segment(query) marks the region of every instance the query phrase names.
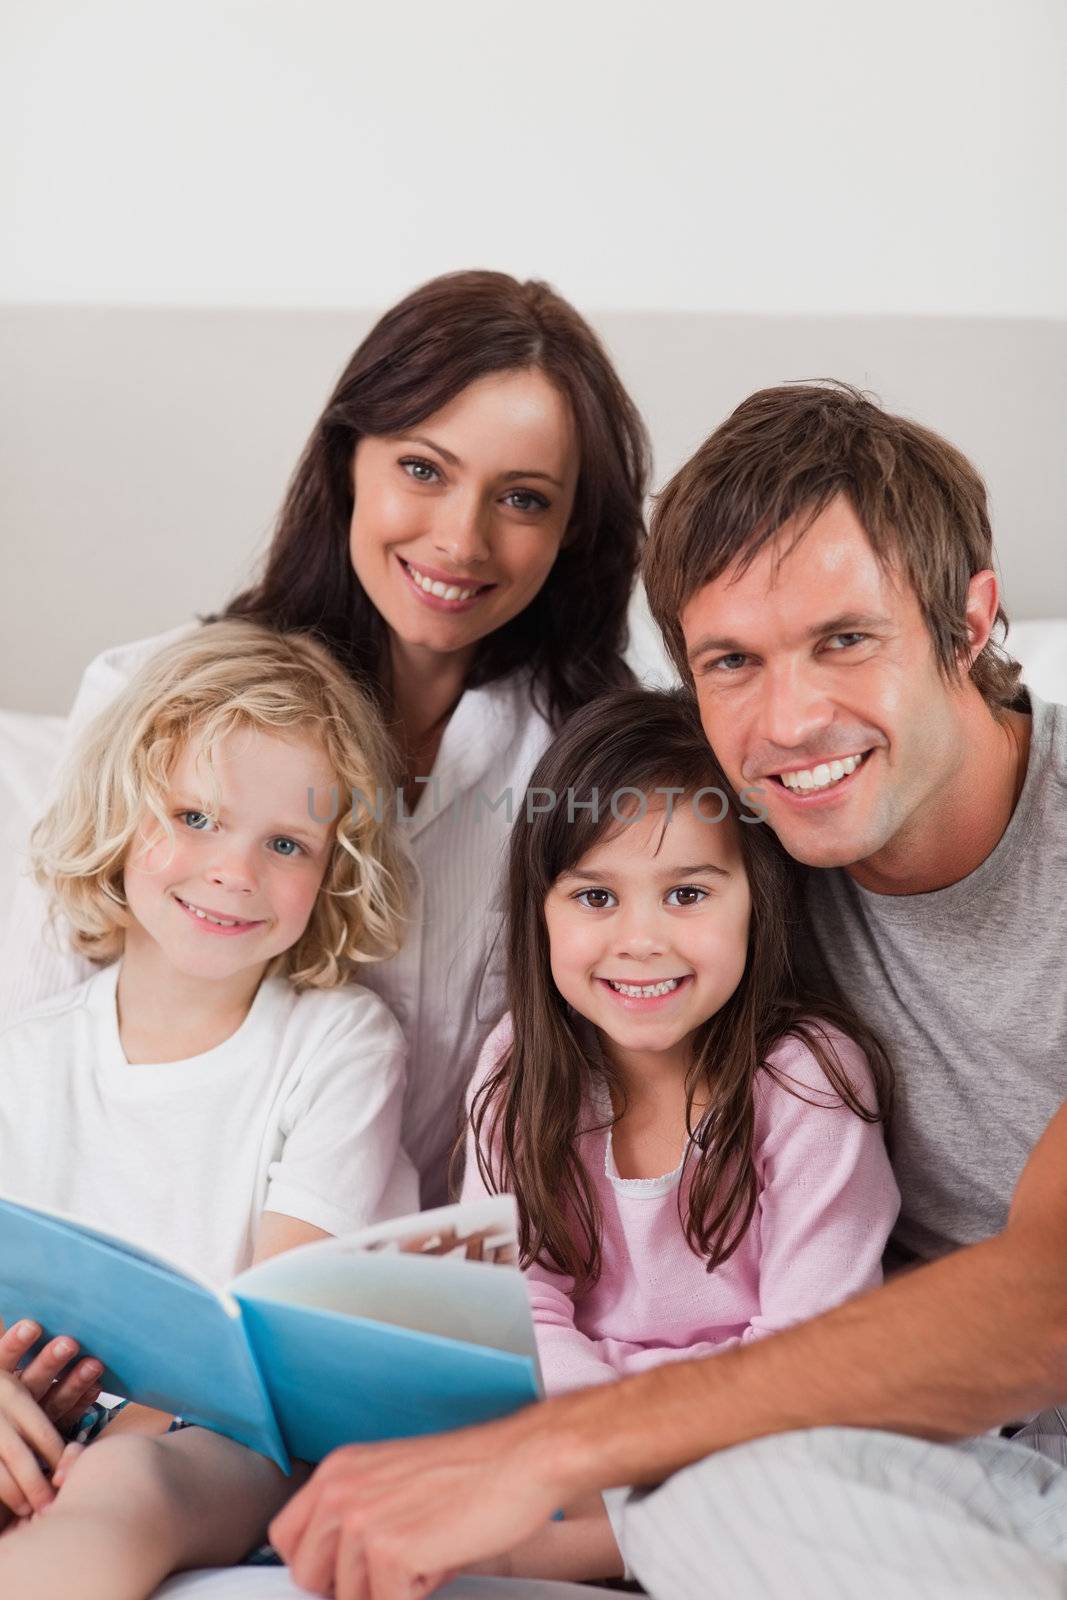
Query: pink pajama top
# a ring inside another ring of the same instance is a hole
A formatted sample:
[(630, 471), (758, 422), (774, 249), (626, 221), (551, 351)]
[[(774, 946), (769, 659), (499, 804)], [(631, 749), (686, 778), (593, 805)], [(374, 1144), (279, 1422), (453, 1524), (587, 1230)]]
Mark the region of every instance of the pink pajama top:
[[(602, 1269), (597, 1283), (575, 1296), (572, 1278), (532, 1265), (527, 1276), (546, 1391), (551, 1394), (609, 1381), (666, 1361), (707, 1355), (760, 1338), (817, 1314), (881, 1282), (881, 1256), (899, 1208), (899, 1195), (885, 1149), (881, 1124), (866, 1123), (841, 1103), (812, 1054), (798, 1039), (786, 1038), (773, 1048), (767, 1061), (800, 1092), (793, 1094), (764, 1069), (756, 1079), (754, 1153), (758, 1187), (757, 1212), (736, 1251), (711, 1274), (689, 1247), (679, 1215), (681, 1168), (652, 1179), (621, 1179), (614, 1165), (610, 1128), (579, 1134), (579, 1151), (593, 1184), (602, 1217)], [(866, 1058), (853, 1041), (828, 1028), (843, 1069), (862, 1103), (874, 1106), (874, 1092)], [(493, 1070), (512, 1040), (510, 1016), (505, 1016), (485, 1043), (470, 1091), (472, 1096)], [(464, 1199), (484, 1193), (469, 1131)]]

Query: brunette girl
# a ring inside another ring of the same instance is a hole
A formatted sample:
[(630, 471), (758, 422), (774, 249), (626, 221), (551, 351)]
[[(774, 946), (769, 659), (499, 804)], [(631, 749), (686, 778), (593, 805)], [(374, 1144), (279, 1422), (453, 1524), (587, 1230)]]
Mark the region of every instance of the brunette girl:
[[(606, 1382), (661, 1362), (705, 1355), (772, 1334), (881, 1281), (881, 1255), (899, 1204), (880, 1126), (889, 1108), (890, 1078), (885, 1052), (841, 997), (806, 993), (795, 976), (790, 866), (759, 813), (758, 793), (735, 799), (705, 742), (695, 704), (685, 692), (620, 691), (589, 705), (572, 719), (532, 775), (530, 807), (513, 831), (510, 857), (509, 1012), (485, 1045), (472, 1096), (465, 1194), (504, 1189), (516, 1194), (544, 1381), (549, 1393)], [(514, 1554), (511, 1571), (562, 1577), (606, 1576), (619, 1561), (602, 1516), (574, 1517)]]

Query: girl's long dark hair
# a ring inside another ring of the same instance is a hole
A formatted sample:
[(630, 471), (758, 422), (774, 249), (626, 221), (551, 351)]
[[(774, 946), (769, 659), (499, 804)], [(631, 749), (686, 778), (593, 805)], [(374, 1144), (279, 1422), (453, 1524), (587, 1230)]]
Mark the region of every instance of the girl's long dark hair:
[[(607, 798), (626, 787), (651, 796), (657, 787), (681, 788), (689, 798), (705, 787), (718, 788), (728, 799), (749, 883), (752, 906), (745, 973), (734, 995), (697, 1032), (688, 1084), (688, 1209), (683, 1221), (689, 1243), (712, 1270), (734, 1252), (752, 1219), (759, 1194), (752, 1156), (755, 1082), (760, 1070), (771, 1071), (784, 1087), (807, 1098), (790, 1080), (766, 1064), (772, 1048), (789, 1034), (809, 1047), (841, 1102), (867, 1122), (889, 1118), (893, 1080), (885, 1048), (830, 985), (814, 994), (799, 981), (795, 962), (799, 874), (768, 826), (739, 804), (704, 738), (695, 701), (687, 691), (622, 690), (589, 704), (568, 722), (529, 780), (532, 788), (551, 791), (560, 799), (553, 810), (519, 817), (511, 836), (509, 866), (508, 1001), (515, 1033), (511, 1049), (476, 1095), (471, 1110), (480, 1173), (491, 1190), (513, 1192), (519, 1200), (521, 1256), (572, 1276), (579, 1289), (595, 1281), (600, 1271), (600, 1218), (594, 1189), (578, 1155), (578, 1137), (588, 1130), (590, 1075), (610, 1076), (610, 1066), (590, 1049), (585, 1029), (553, 983), (543, 904), (555, 881), (614, 826)], [(827, 1025), (849, 1035), (867, 1055), (877, 1095), (874, 1107), (861, 1101), (837, 1057)], [(598, 822), (582, 805), (596, 790), (603, 810)], [(694, 1128), (694, 1099), (708, 1104)]]
[(520, 614), (478, 643), (467, 687), (487, 684), (521, 668), (532, 668), (532, 691), (540, 708), (557, 723), (599, 692), (634, 681), (621, 656), (626, 644), (626, 611), (644, 534), (643, 503), (650, 467), (647, 431), (595, 334), (574, 309), (543, 282), (521, 282), (501, 272), (468, 271), (438, 277), (415, 291), (380, 318), (350, 360), (314, 429), (288, 489), (260, 581), (230, 602), (224, 615), (251, 619), (274, 629), (312, 631), (371, 693), (383, 700), (386, 626), (355, 576), (349, 554), (353, 454), (360, 438), (406, 432), (449, 403), (469, 384), (493, 372), (538, 368), (561, 390), (572, 409), (579, 438), (580, 467), (572, 516), (562, 547), (542, 589)]

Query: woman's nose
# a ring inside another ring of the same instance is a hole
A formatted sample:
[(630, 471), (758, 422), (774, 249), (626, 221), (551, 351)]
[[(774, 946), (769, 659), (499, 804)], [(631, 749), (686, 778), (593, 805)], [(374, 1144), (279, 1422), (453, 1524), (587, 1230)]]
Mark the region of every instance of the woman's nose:
[(466, 567), (483, 562), (489, 558), (490, 548), (484, 510), (477, 501), (472, 500), (460, 505), (442, 507), (440, 522), (434, 529), (433, 540), (435, 547), (457, 567)]

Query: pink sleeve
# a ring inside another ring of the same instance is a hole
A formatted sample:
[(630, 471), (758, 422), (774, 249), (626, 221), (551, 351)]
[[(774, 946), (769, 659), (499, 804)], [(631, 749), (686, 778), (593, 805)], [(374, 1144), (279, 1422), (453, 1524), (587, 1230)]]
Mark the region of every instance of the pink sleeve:
[[(594, 1344), (574, 1326), (573, 1280), (533, 1264), (525, 1271), (539, 1355), (546, 1391), (552, 1394), (614, 1380), (618, 1374), (597, 1356)], [(481, 1052), (467, 1095), (468, 1119), (462, 1201), (482, 1198), (488, 1192), (478, 1166), (474, 1135), (468, 1116), (475, 1095), (487, 1080), (512, 1042), (511, 1016), (507, 1013), (489, 1036)]]
[[(743, 1343), (812, 1317), (882, 1282), (881, 1257), (899, 1209), (900, 1197), (886, 1151), (882, 1124), (866, 1122), (841, 1103), (808, 1047), (790, 1038), (772, 1054), (771, 1063), (791, 1085), (787, 1089), (766, 1070), (757, 1085), (755, 1157), (760, 1188), (758, 1208), (761, 1237), (759, 1298), (761, 1310), (741, 1336)], [(842, 1068), (861, 1103), (874, 1107), (875, 1096), (868, 1062), (856, 1043), (832, 1029), (829, 1033)]]
[(576, 1327), (572, 1278), (535, 1264), (527, 1268), (526, 1275), (538, 1349), (546, 1393), (550, 1396), (616, 1380), (621, 1374), (612, 1366), (600, 1358), (596, 1344)]

